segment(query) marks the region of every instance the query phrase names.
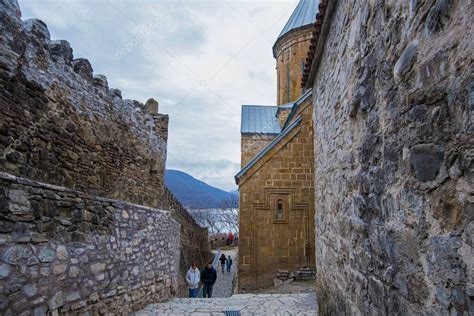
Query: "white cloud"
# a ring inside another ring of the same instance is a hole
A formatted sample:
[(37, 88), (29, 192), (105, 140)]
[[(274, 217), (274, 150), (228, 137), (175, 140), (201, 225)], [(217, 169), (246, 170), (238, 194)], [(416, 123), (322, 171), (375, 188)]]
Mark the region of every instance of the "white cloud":
[[(106, 74), (111, 87), (121, 89), (123, 97), (144, 101), (153, 96), (160, 101), (160, 112), (170, 114), (168, 157), (168, 167), (183, 170), (202, 180), (226, 190), (235, 189), (233, 177), (240, 167), (240, 104), (275, 104), (276, 90), (275, 62), (272, 55), (272, 45), (298, 1), (159, 1), (98, 1), (30, 0), (20, 2), (24, 18), (38, 17), (47, 24), (54, 39), (67, 39), (74, 50), (75, 57), (84, 57), (90, 60), (96, 73)], [(129, 52), (119, 59), (115, 58), (118, 51), (135, 40)]]

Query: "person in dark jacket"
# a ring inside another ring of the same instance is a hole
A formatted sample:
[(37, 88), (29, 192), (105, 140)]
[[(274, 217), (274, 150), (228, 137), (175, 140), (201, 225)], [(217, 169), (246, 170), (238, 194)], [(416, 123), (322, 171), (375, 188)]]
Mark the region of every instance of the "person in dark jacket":
[(220, 258), (219, 259), (221, 263), (221, 270), (223, 274), (224, 272), (225, 264), (227, 260), (225, 255), (226, 254), (222, 253)]
[(203, 284), (203, 295), (204, 299), (206, 297), (210, 298), (212, 297), (213, 285), (215, 284), (217, 277), (217, 273), (215, 269), (213, 268), (211, 263), (208, 263), (206, 267), (202, 270), (201, 275), (201, 279), (200, 279)]
[(230, 254), (227, 259), (226, 269), (228, 274), (230, 274), (231, 269), (233, 261), (232, 260)]

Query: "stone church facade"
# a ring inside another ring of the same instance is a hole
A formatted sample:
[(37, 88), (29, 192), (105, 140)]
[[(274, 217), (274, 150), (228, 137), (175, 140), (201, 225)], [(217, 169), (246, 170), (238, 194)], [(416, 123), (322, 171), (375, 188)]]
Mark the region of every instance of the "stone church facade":
[(235, 178), (239, 186), (240, 198), (239, 287), (239, 291), (245, 291), (272, 284), (278, 270), (294, 271), (303, 267), (315, 267), (314, 251), (315, 247), (314, 226), (315, 205), (314, 200), (314, 157), (311, 91), (302, 89), (301, 82), (307, 51), (309, 47), (318, 1), (300, 1), (279, 36), (273, 47), (273, 54), (276, 59), (277, 77), (277, 106), (242, 105), (241, 148), (241, 169)]
[[(308, 1), (301, 1), (274, 47), (278, 73), (278, 107), (242, 106), (242, 170), (235, 176), (240, 189), (240, 238), (239, 286), (241, 291), (267, 285), (278, 269), (293, 269), (306, 262), (317, 267), (316, 282), (319, 312), (323, 315), (471, 315), (474, 309), (474, 228), (474, 130), (473, 35), (473, 2), (456, 0), (396, 1), (359, 1), (321, 0), (316, 7), (310, 9)], [(308, 23), (311, 35), (304, 52), (304, 26), (294, 22), (306, 7), (316, 19)], [(300, 56), (305, 56), (301, 80), (296, 75)], [(315, 245), (315, 253), (304, 251), (306, 245)], [(310, 216), (307, 225), (304, 216), (314, 214), (314, 227)], [(316, 233), (306, 235), (306, 226)], [(300, 83), (301, 91), (294, 90)]]

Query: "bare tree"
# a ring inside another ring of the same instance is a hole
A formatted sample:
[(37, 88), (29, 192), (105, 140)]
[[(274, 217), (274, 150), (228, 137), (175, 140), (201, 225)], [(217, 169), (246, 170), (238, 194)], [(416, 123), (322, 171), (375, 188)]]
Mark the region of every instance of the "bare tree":
[(216, 209), (217, 217), (221, 225), (224, 226), (227, 231), (231, 231), (238, 234), (239, 228), (239, 217), (238, 200), (238, 196), (232, 195), (230, 198), (222, 202), (221, 207)]
[(204, 209), (193, 209), (188, 211), (190, 212), (190, 213), (200, 226), (205, 227), (207, 227), (210, 233), (218, 233), (219, 231), (218, 218), (212, 214), (212, 210)]
[(208, 228), (210, 233), (218, 233), (231, 231), (234, 233), (238, 233), (239, 227), (238, 198), (236, 195), (232, 195), (229, 199), (224, 200), (221, 204), (219, 208), (213, 209), (199, 209), (189, 210), (190, 213), (199, 224), (204, 227)]

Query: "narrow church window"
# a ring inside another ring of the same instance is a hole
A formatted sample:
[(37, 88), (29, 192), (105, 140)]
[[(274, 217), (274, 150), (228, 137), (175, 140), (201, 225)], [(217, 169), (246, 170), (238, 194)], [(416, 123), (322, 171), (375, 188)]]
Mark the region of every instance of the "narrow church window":
[(276, 202), (276, 205), (275, 218), (277, 221), (280, 220), (284, 220), (284, 204), (282, 199), (278, 199)]
[(281, 89), (280, 84), (280, 71), (277, 71), (277, 85), (278, 99), (278, 103), (280, 99), (280, 93)]
[[(303, 76), (305, 63), (304, 64), (304, 60), (301, 60), (301, 76)], [(306, 90), (303, 86), (302, 90), (302, 94), (304, 94)]]
[(289, 104), (290, 100), (290, 83), (291, 79), (290, 74), (290, 68), (288, 63), (287, 65), (287, 94), (287, 101)]

